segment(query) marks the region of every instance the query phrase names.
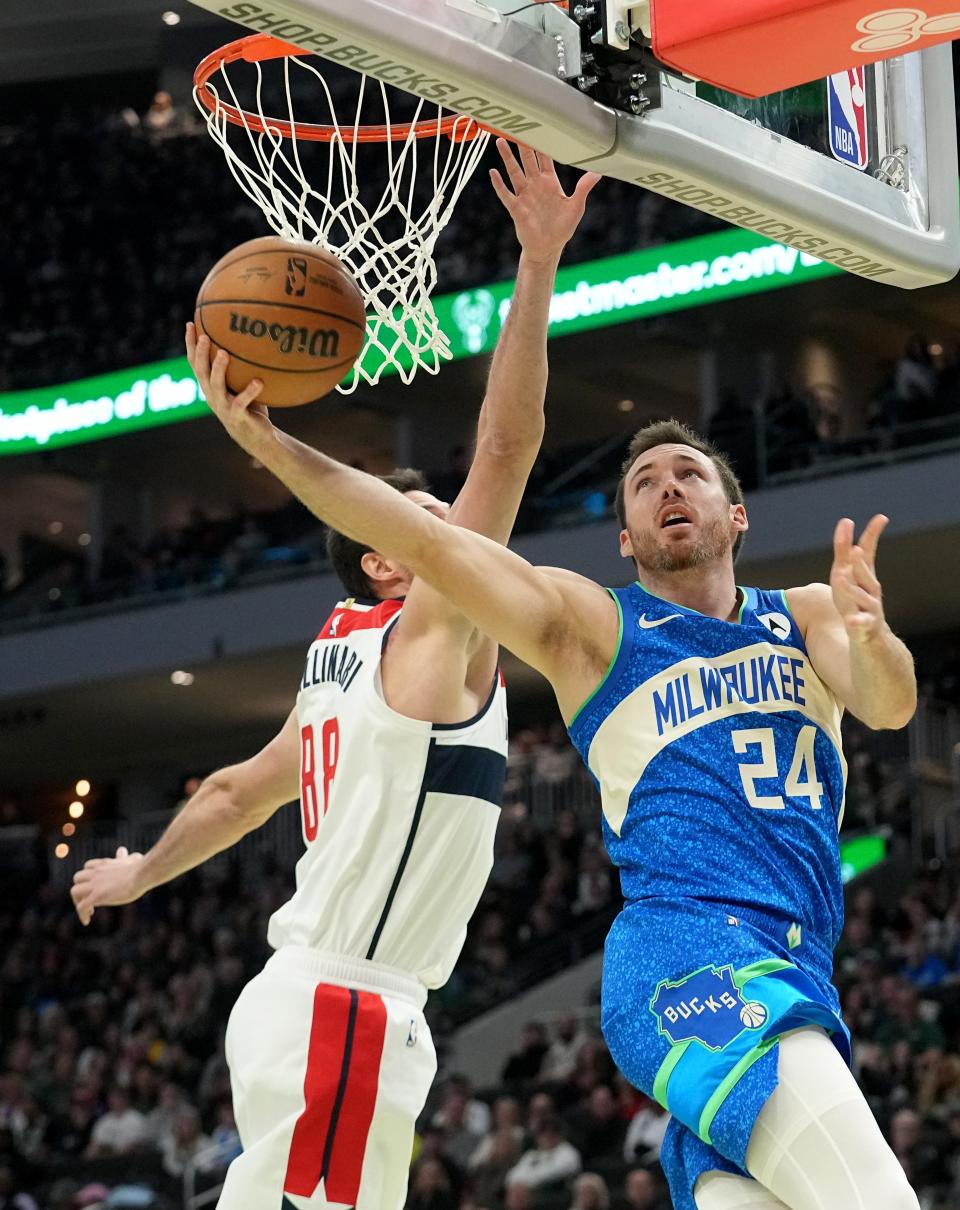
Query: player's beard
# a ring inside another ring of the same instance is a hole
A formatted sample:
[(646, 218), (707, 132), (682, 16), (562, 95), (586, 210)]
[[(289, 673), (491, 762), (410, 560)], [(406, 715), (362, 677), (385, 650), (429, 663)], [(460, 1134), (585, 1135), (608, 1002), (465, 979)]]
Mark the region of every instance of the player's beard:
[(628, 531), (633, 554), (639, 568), (656, 573), (666, 573), (686, 571), (702, 566), (725, 557), (731, 548), (730, 519), (725, 516), (706, 523), (696, 541), (672, 548), (659, 542), (654, 534), (639, 535), (632, 530)]

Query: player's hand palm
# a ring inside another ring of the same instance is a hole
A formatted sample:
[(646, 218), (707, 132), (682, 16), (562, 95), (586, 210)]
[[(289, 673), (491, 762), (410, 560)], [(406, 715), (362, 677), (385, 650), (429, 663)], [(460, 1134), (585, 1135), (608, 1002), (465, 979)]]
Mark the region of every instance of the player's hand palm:
[(226, 384), (226, 373), (230, 358), (222, 349), (211, 359), (212, 347), (208, 336), (197, 334), (194, 324), (187, 323), (186, 344), (188, 359), (208, 404), (234, 440), (249, 453), (255, 456), (265, 443), (274, 440), (275, 431), (265, 406), (254, 402), (262, 389), (262, 382), (254, 379), (239, 395), (231, 393)]
[(499, 170), (491, 169), (490, 176), (494, 190), (513, 220), (519, 242), (529, 260), (557, 260), (583, 216), (588, 195), (601, 178), (598, 174), (587, 172), (580, 177), (572, 194), (568, 196), (564, 193), (551, 158), (519, 144), (519, 163), (506, 139), (500, 138), (497, 144), (510, 185), (506, 184)]
[(103, 906), (117, 906), (133, 902), (143, 893), (140, 876), (143, 853), (129, 853), (125, 847), (119, 847), (114, 858), (100, 858), (87, 861), (82, 869), (75, 873), (71, 890), (71, 897), (82, 924), (88, 925), (96, 908)]
[(843, 519), (838, 523), (834, 537), (834, 559), (830, 577), (830, 582), (834, 603), (843, 620), (851, 641), (865, 641), (880, 631), (885, 625), (881, 586), (875, 571), (876, 555), (879, 539), (889, 521), (883, 514), (872, 517), (858, 543), (854, 543), (855, 529), (853, 520)]

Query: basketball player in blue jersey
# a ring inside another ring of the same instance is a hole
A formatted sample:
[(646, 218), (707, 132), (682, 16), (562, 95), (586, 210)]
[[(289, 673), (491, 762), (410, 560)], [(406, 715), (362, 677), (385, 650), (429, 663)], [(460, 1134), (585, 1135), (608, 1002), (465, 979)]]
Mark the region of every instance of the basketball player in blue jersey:
[(856, 542), (852, 520), (837, 524), (830, 582), (772, 592), (736, 586), (733, 561), (749, 525), (741, 491), (730, 465), (710, 445), (676, 421), (651, 425), (633, 440), (618, 493), (621, 555), (635, 563), (638, 579), (625, 589), (607, 590), (569, 571), (534, 568), (512, 552), (424, 513), (360, 472), (345, 467), (276, 430), (252, 390), (237, 398), (226, 393), (223, 356), (213, 364), (208, 400), (232, 437), (287, 484), (318, 516), (360, 542), (384, 535), (380, 547), (448, 597), (473, 621), (550, 679), (573, 740), (601, 788), (606, 843), (620, 872), (626, 904), (605, 945), (602, 1026), (613, 1056), (627, 1077), (674, 1115), (661, 1155), (677, 1210), (917, 1210), (918, 1202), (849, 1071), (850, 1045), (831, 978), (832, 954), (843, 923), (838, 839), (846, 787), (839, 721), (846, 708), (872, 728), (901, 728), (915, 712), (916, 687), (912, 658), (886, 624), (874, 557), (887, 518), (874, 516)]
[[(305, 849), (297, 865), (295, 895), (270, 918), (267, 938), (275, 953), (234, 1004), (224, 1042), (243, 1153), (230, 1165), (217, 1210), (321, 1210), (326, 1206), (402, 1210), (415, 1128), (436, 1071), (436, 1058), (423, 1010), (428, 990), (446, 983), (490, 870), (506, 764), (507, 720), (496, 645), (447, 600), (373, 542), (351, 543), (342, 533), (332, 535), (333, 562), (347, 592), (310, 645), (295, 706), (278, 736), (252, 759), (211, 774), (150, 852), (91, 861), (75, 875), (72, 896), (84, 924), (100, 906), (130, 902), (235, 843), (291, 800), (300, 799)], [(542, 439), (549, 309), (557, 263), (598, 177), (586, 173), (566, 197), (550, 161), (500, 142), (505, 174), (491, 173), (494, 188), (513, 219), (522, 250), (513, 304), (493, 361), (468, 480), (452, 507), (428, 494), (415, 472), (399, 473), (379, 485), (447, 530), (462, 524), (506, 542)], [(202, 386), (209, 391), (209, 348), (190, 327), (186, 344)]]

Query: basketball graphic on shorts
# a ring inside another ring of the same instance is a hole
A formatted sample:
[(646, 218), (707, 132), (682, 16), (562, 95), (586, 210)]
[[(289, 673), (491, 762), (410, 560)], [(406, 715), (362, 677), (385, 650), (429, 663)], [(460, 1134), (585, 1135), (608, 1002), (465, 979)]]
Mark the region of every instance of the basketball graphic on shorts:
[(255, 377), (265, 383), (258, 400), (269, 406), (282, 407), (306, 404), (327, 394), (349, 374), (365, 341), (365, 304), (353, 276), (335, 256), (315, 246), (271, 236), (251, 240), (232, 249), (213, 266), (199, 290), (195, 312), (197, 331), (231, 356), (226, 381), (231, 391), (239, 392)]
[(768, 1015), (766, 1007), (760, 1002), (754, 1001), (746, 1003), (740, 1012), (740, 1018), (741, 1022), (746, 1028), (753, 1029), (759, 1028), (766, 1022)]

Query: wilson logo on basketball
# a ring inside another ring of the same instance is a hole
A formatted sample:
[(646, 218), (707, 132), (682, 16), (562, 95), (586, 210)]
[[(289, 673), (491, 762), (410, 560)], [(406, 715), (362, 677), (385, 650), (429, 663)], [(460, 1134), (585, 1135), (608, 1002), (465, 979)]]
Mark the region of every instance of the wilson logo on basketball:
[(856, 52), (866, 54), (880, 54), (911, 46), (927, 37), (941, 37), (960, 31), (960, 12), (941, 13), (930, 17), (926, 11), (911, 7), (901, 7), (876, 12), (862, 18), (857, 24), (857, 29), (863, 36), (854, 42), (852, 48)]
[(319, 358), (338, 358), (340, 333), (336, 329), (299, 327), (291, 325), (269, 324), (261, 319), (230, 311), (230, 331), (256, 339), (268, 339), (276, 344), (281, 354), (298, 353)]

